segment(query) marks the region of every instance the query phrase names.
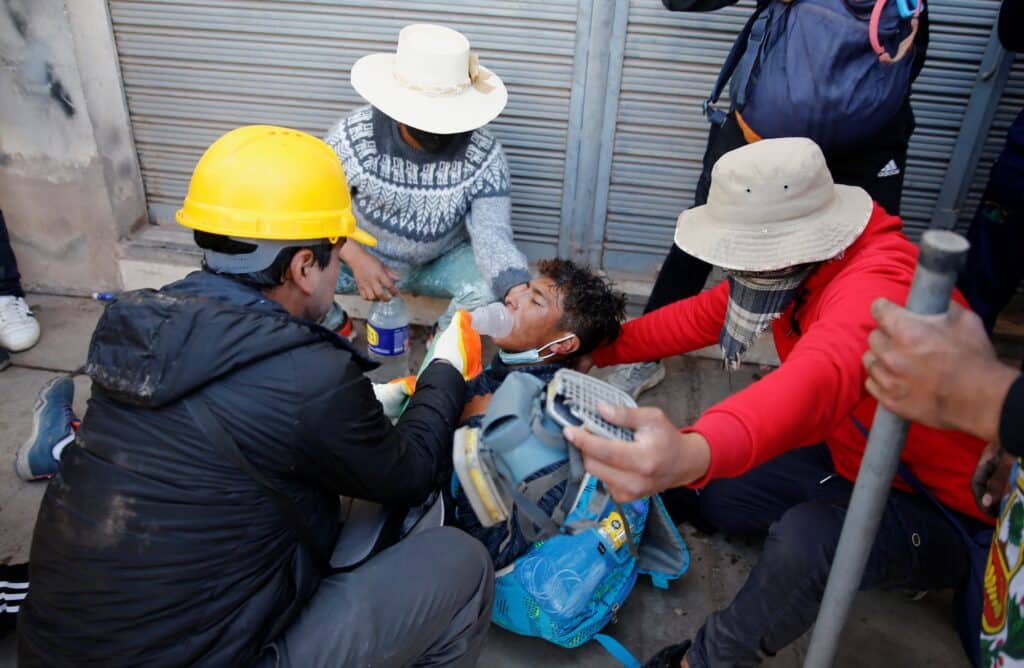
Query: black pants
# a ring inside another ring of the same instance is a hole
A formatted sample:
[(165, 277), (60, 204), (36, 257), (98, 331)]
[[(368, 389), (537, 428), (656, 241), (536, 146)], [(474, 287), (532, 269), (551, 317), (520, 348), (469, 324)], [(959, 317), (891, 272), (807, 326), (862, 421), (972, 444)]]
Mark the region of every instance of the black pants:
[(1000, 312), (1010, 301), (1024, 275), (1024, 265), (1021, 261), (1021, 253), (1024, 248), (1024, 109), (1010, 127), (1005, 147), (992, 167), (987, 185), (968, 232), (970, 247), (966, 266), (960, 278), (959, 287), (972, 308), (983, 320), (987, 329), (991, 331)]
[(20, 284), (20, 278), (15, 257), (10, 242), (2, 211), (0, 211), (0, 296), (14, 296), (21, 297), (25, 296)]
[[(812, 626), (818, 612), (853, 486), (835, 473), (827, 447), (819, 445), (790, 452), (738, 478), (711, 482), (698, 498), (703, 518), (729, 534), (768, 534), (762, 554), (747, 580), (728, 607), (709, 616), (698, 633), (688, 657), (690, 666), (752, 666), (796, 640)], [(893, 490), (890, 495), (860, 588), (903, 588), (915, 590), (956, 587), (970, 572), (968, 550), (954, 527), (927, 498)], [(963, 521), (968, 530), (981, 529), (980, 522), (964, 517)]]
[[(888, 212), (898, 216), (907, 154), (907, 145), (914, 126), (913, 114), (908, 104), (880, 134), (878, 139), (858, 151), (825, 156), (835, 183), (862, 187)], [(645, 314), (679, 300), (698, 294), (703, 289), (712, 265), (690, 255), (673, 244), (661, 268), (644, 310)], [(730, 114), (721, 126), (711, 125), (702, 170), (696, 189), (693, 206), (700, 206), (706, 203), (710, 185), (712, 167), (723, 154), (747, 144), (735, 115)], [(892, 160), (897, 170), (885, 169), (889, 176), (879, 176)]]

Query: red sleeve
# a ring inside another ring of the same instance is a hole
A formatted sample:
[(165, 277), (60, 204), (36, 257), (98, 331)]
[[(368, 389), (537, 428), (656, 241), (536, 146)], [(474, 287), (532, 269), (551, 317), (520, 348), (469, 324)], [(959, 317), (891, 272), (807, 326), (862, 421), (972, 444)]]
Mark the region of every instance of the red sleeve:
[(624, 324), (622, 333), (616, 341), (594, 351), (593, 358), (596, 365), (600, 367), (618, 364), (658, 360), (669, 356), (686, 353), (716, 343), (723, 325), (728, 301), (728, 282), (723, 280), (720, 284), (693, 297), (670, 304)]
[(745, 389), (708, 409), (689, 431), (699, 432), (711, 445), (711, 461), (708, 473), (695, 487), (717, 478), (735, 477), (787, 451), (824, 441), (865, 397), (866, 373), (861, 358), (867, 347), (867, 335), (876, 326), (870, 314), (870, 305), (876, 298), (884, 296), (900, 304), (905, 303), (909, 287), (909, 276), (894, 277), (891, 268), (869, 271), (869, 275), (838, 277), (825, 290), (817, 318), (808, 324), (803, 335), (780, 367)]

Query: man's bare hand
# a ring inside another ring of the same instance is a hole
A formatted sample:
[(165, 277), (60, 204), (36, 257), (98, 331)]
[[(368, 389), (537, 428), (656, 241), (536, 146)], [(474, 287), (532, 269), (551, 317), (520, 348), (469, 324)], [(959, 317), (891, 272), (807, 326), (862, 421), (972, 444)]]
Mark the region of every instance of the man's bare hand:
[(902, 417), (937, 428), (964, 431), (988, 441), (998, 440), (998, 421), (1004, 397), (1017, 372), (999, 362), (978, 316), (953, 303), (947, 315), (929, 316), (916, 315), (884, 299), (878, 299), (872, 306), (872, 313), (879, 326), (868, 337), (869, 349), (864, 355), (863, 363), (868, 372), (866, 389), (887, 408)]
[(997, 443), (990, 443), (983, 451), (980, 457), (974, 474), (971, 483), (976, 502), (981, 510), (991, 517), (997, 517), (1001, 500), (1009, 490), (1011, 482), (1010, 475), (1014, 459), (1012, 455), (1007, 454)]
[(617, 502), (627, 502), (698, 480), (706, 473), (710, 463), (710, 449), (705, 439), (697, 433), (681, 434), (660, 409), (647, 407), (636, 408), (602, 405), (598, 408), (602, 416), (611, 423), (634, 430), (634, 442), (629, 442), (604, 438), (587, 432), (580, 428), (569, 427), (564, 430), (566, 438), (582, 452), (586, 470), (602, 481)]
[(359, 243), (346, 243), (341, 252), (342, 259), (351, 267), (360, 296), (369, 301), (386, 301), (399, 293), (397, 282), (400, 277), (367, 251)]

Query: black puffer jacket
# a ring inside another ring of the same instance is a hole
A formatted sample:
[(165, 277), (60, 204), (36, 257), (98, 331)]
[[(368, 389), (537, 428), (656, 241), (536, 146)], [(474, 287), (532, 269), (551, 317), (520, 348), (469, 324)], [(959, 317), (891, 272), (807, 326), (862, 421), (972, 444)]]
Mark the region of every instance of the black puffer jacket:
[(409, 408), (395, 428), (384, 415), (362, 370), (369, 364), (342, 339), (320, 327), (294, 318), (258, 292), (221, 277), (199, 272), (161, 290), (127, 293), (108, 307), (94, 334), (88, 357), (93, 393), (76, 444), (68, 448), (42, 502), (31, 552), (31, 591), (19, 619), (19, 665), (240, 665), (250, 661), (292, 621), (317, 588), (320, 579), (306, 550), (298, 545), (281, 513), (258, 486), (199, 432), (180, 399), (195, 392), (229, 431), (252, 463), (294, 499), (327, 553), (338, 535), (338, 494), (394, 503), (420, 503), (450, 466), (450, 444), (466, 385), (449, 365), (433, 364), (422, 377)]

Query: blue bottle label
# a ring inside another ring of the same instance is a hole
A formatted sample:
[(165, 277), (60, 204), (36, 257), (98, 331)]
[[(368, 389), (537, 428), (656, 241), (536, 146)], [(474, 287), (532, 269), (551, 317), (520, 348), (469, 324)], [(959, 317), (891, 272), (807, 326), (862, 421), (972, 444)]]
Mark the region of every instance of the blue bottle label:
[(406, 352), (408, 341), (408, 326), (393, 328), (376, 328), (368, 323), (366, 327), (367, 335), (368, 349), (375, 354), (383, 356), (397, 356)]

